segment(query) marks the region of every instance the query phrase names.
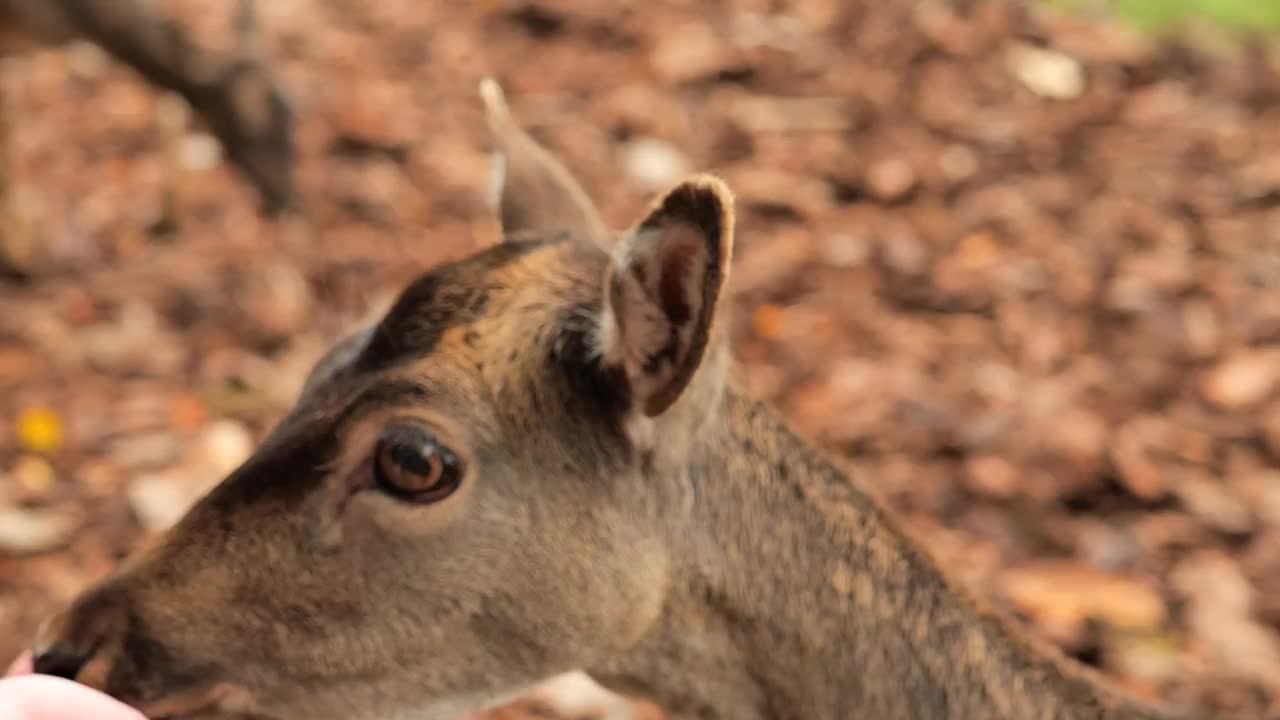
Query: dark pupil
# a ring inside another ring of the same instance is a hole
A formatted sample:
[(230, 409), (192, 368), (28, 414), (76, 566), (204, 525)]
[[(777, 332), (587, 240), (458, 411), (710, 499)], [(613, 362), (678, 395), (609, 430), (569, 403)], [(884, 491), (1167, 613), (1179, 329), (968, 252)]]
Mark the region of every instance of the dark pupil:
[(392, 445), (390, 449), (390, 458), (396, 465), (413, 474), (423, 476), (428, 476), (432, 474), (432, 464), (429, 458), (430, 448), (424, 444), (416, 443), (399, 442)]

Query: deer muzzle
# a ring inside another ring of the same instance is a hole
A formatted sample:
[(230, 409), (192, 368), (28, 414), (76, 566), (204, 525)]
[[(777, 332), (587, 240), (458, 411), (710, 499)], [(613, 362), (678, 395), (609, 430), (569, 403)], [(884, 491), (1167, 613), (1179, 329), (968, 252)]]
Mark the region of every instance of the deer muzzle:
[(107, 584), (83, 594), (69, 609), (48, 619), (40, 628), (35, 641), (33, 667), (35, 672), (67, 678), (109, 694), (137, 708), (149, 717), (172, 720), (261, 718), (251, 711), (252, 701), (246, 690), (223, 679), (220, 673), (206, 665), (185, 659), (150, 635), (127, 594), (114, 586)]

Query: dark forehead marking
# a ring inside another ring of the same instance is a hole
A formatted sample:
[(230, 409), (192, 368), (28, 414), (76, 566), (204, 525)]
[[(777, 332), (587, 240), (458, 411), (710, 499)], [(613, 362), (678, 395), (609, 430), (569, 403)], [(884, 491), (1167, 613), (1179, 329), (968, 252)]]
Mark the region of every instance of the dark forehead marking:
[(337, 439), (343, 437), (353, 424), (379, 410), (429, 401), (439, 394), (437, 389), (416, 381), (392, 379), (372, 382), (361, 389), (352, 389), (354, 397), (334, 411), (322, 410), (284, 420), (256, 451), (250, 460), (212, 493), (207, 503), (224, 512), (270, 498), (294, 505), (312, 487), (320, 482), (324, 475), (323, 469), (333, 460), (342, 445)]
[(352, 425), (371, 413), (388, 408), (402, 407), (412, 403), (427, 403), (441, 394), (438, 389), (415, 380), (401, 379), (393, 379), (374, 383), (359, 393), (334, 419), (335, 432), (340, 435)]
[(430, 353), (449, 329), (475, 320), (484, 312), (492, 292), (500, 287), (494, 275), (496, 271), (541, 248), (568, 240), (567, 233), (533, 238), (511, 239), (470, 257), (438, 267), (420, 277), (407, 288), (380, 323), (374, 328), (370, 340), (354, 363), (353, 370), (358, 373), (375, 372)]
[(295, 423), (280, 426), (264, 441), (250, 458), (197, 504), (200, 514), (212, 512), (217, 516), (224, 516), (240, 507), (268, 499), (292, 505), (322, 478), (322, 470), (332, 459), (339, 446), (332, 422), (319, 423)]

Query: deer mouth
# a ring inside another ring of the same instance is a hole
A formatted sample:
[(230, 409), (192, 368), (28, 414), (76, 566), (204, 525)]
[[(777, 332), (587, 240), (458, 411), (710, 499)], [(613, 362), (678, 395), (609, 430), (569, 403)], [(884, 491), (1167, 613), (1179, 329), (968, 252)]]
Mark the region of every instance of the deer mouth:
[(179, 714), (158, 716), (146, 715), (150, 720), (280, 720), (277, 718), (256, 714), (234, 713), (227, 713), (220, 710), (194, 712), (190, 714)]
[(272, 720), (265, 716), (252, 712), (249, 693), (241, 687), (225, 682), (202, 683), (172, 692), (156, 699), (140, 703), (135, 707), (146, 716), (154, 720)]

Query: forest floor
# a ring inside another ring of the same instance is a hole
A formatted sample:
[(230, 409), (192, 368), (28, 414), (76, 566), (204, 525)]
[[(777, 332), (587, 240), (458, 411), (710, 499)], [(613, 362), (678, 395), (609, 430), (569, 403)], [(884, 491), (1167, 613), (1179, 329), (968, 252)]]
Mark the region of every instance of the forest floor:
[[(43, 254), (31, 279), (0, 279), (0, 661), (26, 646), (37, 621), (174, 519), (191, 500), (238, 463), (291, 402), (309, 365), (333, 338), (387, 302), (415, 272), (496, 240), (498, 227), (482, 201), (490, 166), (475, 86), (488, 73), (502, 81), (517, 115), (578, 174), (614, 226), (628, 225), (655, 191), (694, 169), (719, 172), (739, 194), (738, 252), (733, 272), (735, 348), (755, 390), (848, 463), (962, 579), (1041, 636), (1140, 694), (1280, 718), (1280, 62), (1259, 45), (1213, 50), (1143, 38), (1114, 25), (1057, 15), (1031, 16), (1012, 0), (960, 2), (797, 0), (781, 15), (765, 0), (647, 3), (642, 11), (601, 3), (278, 0), (259, 3), (270, 52), (297, 108), (305, 216), (270, 223), (256, 217), (254, 199), (198, 132), (167, 142), (162, 99), (127, 70), (82, 47), (11, 59), (2, 71), (6, 110), (16, 125), (18, 200)], [(167, 0), (211, 45), (227, 41), (227, 19), (213, 0)]]

